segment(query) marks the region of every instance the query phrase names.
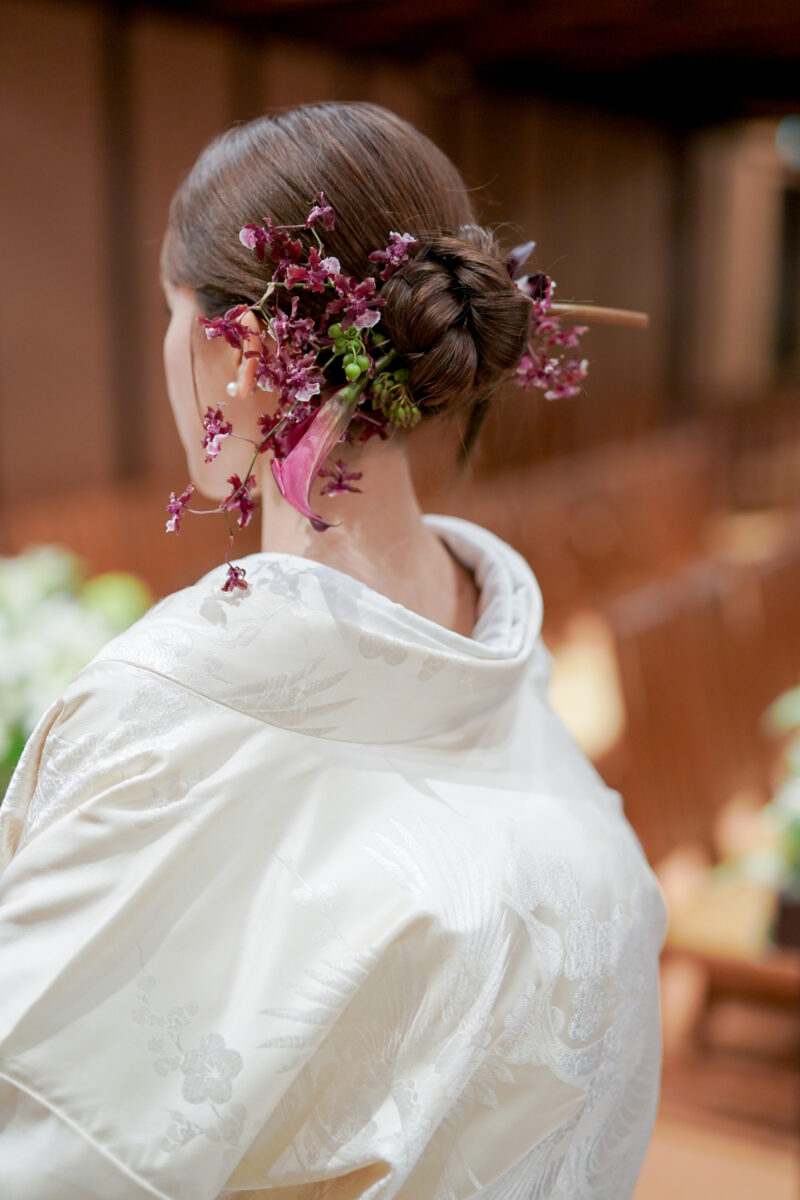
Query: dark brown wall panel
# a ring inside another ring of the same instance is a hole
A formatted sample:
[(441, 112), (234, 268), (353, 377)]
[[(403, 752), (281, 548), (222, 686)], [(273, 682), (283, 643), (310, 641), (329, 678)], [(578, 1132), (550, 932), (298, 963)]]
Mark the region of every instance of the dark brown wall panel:
[(94, 8), (77, 5), (5, 2), (0, 7), (0, 156), (4, 181), (0, 193), (0, 254), (4, 282), (0, 292), (0, 497), (18, 496), (30, 487), (54, 489), (109, 477), (113, 469), (112, 445), (113, 397), (109, 344), (113, 305), (107, 293), (104, 205), (103, 132), (99, 69), (100, 26)]
[(582, 337), (578, 354), (589, 358), (589, 373), (580, 396), (550, 403), (541, 394), (510, 391), (496, 407), (484, 433), (485, 453), (494, 465), (543, 457), (634, 431), (657, 420), (664, 403), (668, 360), (668, 260), (670, 241), (670, 160), (667, 140), (646, 125), (569, 106), (476, 94), (465, 108), (470, 150), (469, 183), (486, 186), (483, 219), (497, 225), (509, 243), (535, 238), (537, 244), (528, 268), (544, 270), (556, 280), (555, 300), (578, 300), (650, 312), (650, 329), (642, 331), (595, 325)]
[(273, 39), (266, 43), (261, 58), (260, 95), (263, 111), (334, 99), (341, 99), (337, 76), (338, 61), (335, 55), (318, 48), (283, 39)]
[(133, 153), (136, 182), (136, 236), (139, 249), (137, 291), (140, 306), (142, 403), (147, 436), (146, 468), (152, 474), (174, 478), (176, 488), (185, 486), (186, 467), (184, 454), (174, 427), (165, 384), (162, 356), (163, 338), (167, 321), (159, 279), (159, 253), (172, 193), (206, 143), (231, 122), (229, 99), (231, 41), (221, 30), (184, 21), (145, 16), (135, 20), (131, 33), (133, 129)]
[(0, 493), (18, 492), (36, 474), (58, 487), (113, 478), (134, 468), (184, 484), (186, 467), (167, 399), (161, 353), (166, 320), (158, 278), (160, 246), (172, 193), (209, 138), (234, 122), (299, 103), (350, 98), (372, 98), (405, 116), (450, 151), (474, 192), (478, 219), (500, 226), (506, 244), (536, 238), (535, 265), (557, 278), (556, 296), (647, 310), (652, 318), (647, 332), (593, 326), (580, 349), (591, 361), (585, 395), (552, 404), (514, 388), (500, 398), (483, 434), (484, 460), (491, 468), (531, 461), (631, 432), (656, 420), (666, 408), (672, 158), (667, 138), (640, 122), (534, 98), (504, 97), (483, 91), (464, 79), (461, 92), (441, 92), (428, 66), (332, 53), (279, 38), (260, 44), (212, 23), (83, 5), (0, 2), (0, 121), (5, 177), (0, 209), (0, 232), (5, 284), (1, 294)]

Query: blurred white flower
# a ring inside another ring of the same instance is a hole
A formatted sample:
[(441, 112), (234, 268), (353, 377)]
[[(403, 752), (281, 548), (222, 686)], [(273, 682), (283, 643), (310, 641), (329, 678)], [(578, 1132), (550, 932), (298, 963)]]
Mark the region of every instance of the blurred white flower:
[(0, 557), (0, 797), (25, 742), (42, 714), (77, 674), (109, 640), (145, 612), (153, 600), (144, 584), (133, 575), (107, 574), (86, 582), (83, 561), (71, 551), (53, 546), (41, 546), (12, 557)]
[(800, 776), (789, 775), (780, 786), (771, 801), (765, 806), (763, 811), (773, 822), (775, 826), (781, 829), (791, 822), (800, 819)]

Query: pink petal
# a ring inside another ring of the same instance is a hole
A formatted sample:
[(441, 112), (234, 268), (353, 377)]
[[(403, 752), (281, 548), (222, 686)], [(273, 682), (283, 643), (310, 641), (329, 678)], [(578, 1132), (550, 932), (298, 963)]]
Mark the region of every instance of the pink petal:
[(523, 266), (530, 256), (536, 244), (536, 241), (528, 241), (514, 247), (509, 253), (506, 261), (506, 265), (512, 280), (516, 280), (520, 275)]
[(311, 488), (324, 462), (347, 428), (358, 403), (358, 395), (343, 400), (341, 393), (337, 392), (322, 404), (304, 434), (286, 457), (281, 460), (273, 458), (271, 468), (281, 494), (295, 509), (310, 520), (315, 529), (321, 530), (331, 525), (310, 508), (309, 500)]

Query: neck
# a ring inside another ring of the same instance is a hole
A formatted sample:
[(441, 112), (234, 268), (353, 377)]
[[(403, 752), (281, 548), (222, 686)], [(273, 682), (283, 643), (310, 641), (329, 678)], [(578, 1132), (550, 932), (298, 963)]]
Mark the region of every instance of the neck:
[(354, 483), (364, 491), (323, 496), (313, 495), (312, 506), (323, 519), (338, 522), (320, 533), (311, 529), (310, 522), (281, 498), (267, 462), (257, 462), (259, 488), (262, 501), (261, 551), (288, 553), (320, 562), (354, 577), (372, 589), (446, 627), (470, 637), (477, 618), (480, 591), (470, 570), (458, 561), (432, 527), (423, 522), (412, 479), (404, 440), (381, 442), (376, 437), (357, 449), (331, 454), (327, 466), (338, 457), (348, 459), (348, 471), (362, 471), (362, 477)]
[(320, 496), (318, 485), (314, 489), (311, 505), (324, 519), (336, 523), (322, 532), (313, 531), (309, 522), (281, 497), (265, 458), (259, 461), (259, 487), (262, 503), (261, 550), (289, 553), (323, 562), (354, 574), (365, 569), (382, 574), (402, 572), (413, 558), (417, 562), (421, 547), (442, 546), (437, 536), (425, 525), (416, 495), (404, 445), (378, 441), (377, 437), (362, 445), (355, 454), (349, 447), (330, 455), (328, 467), (337, 456), (348, 460), (348, 471), (362, 471), (362, 478), (352, 482), (364, 491)]

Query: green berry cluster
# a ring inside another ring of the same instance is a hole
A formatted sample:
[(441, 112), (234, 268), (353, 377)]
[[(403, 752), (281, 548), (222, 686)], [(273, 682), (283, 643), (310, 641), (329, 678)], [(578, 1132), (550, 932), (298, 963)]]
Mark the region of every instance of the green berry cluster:
[(372, 403), (399, 428), (410, 428), (417, 424), (421, 416), (419, 408), (415, 406), (405, 385), (410, 375), (409, 368), (399, 368), (392, 372), (388, 371), (383, 372), (374, 379), (371, 386)]
[[(375, 370), (371, 379), (369, 393), (374, 406), (400, 428), (412, 428), (419, 420), (421, 415), (419, 410), (413, 403), (405, 385), (410, 375), (409, 368), (401, 367), (391, 371), (387, 369), (389, 361), (395, 353), (383, 335), (374, 333), (372, 327), (361, 330), (352, 325), (345, 329), (338, 322), (328, 326), (327, 333), (334, 343), (334, 356), (342, 356), (344, 373), (350, 384), (366, 384), (370, 367), (374, 360)], [(368, 341), (372, 350), (383, 356), (375, 360), (366, 354)]]
[(329, 326), (327, 332), (334, 342), (334, 354), (342, 356), (344, 373), (349, 381), (354, 382), (369, 370), (371, 360), (365, 352), (364, 331), (358, 329), (353, 325), (343, 330), (341, 324), (337, 322)]

